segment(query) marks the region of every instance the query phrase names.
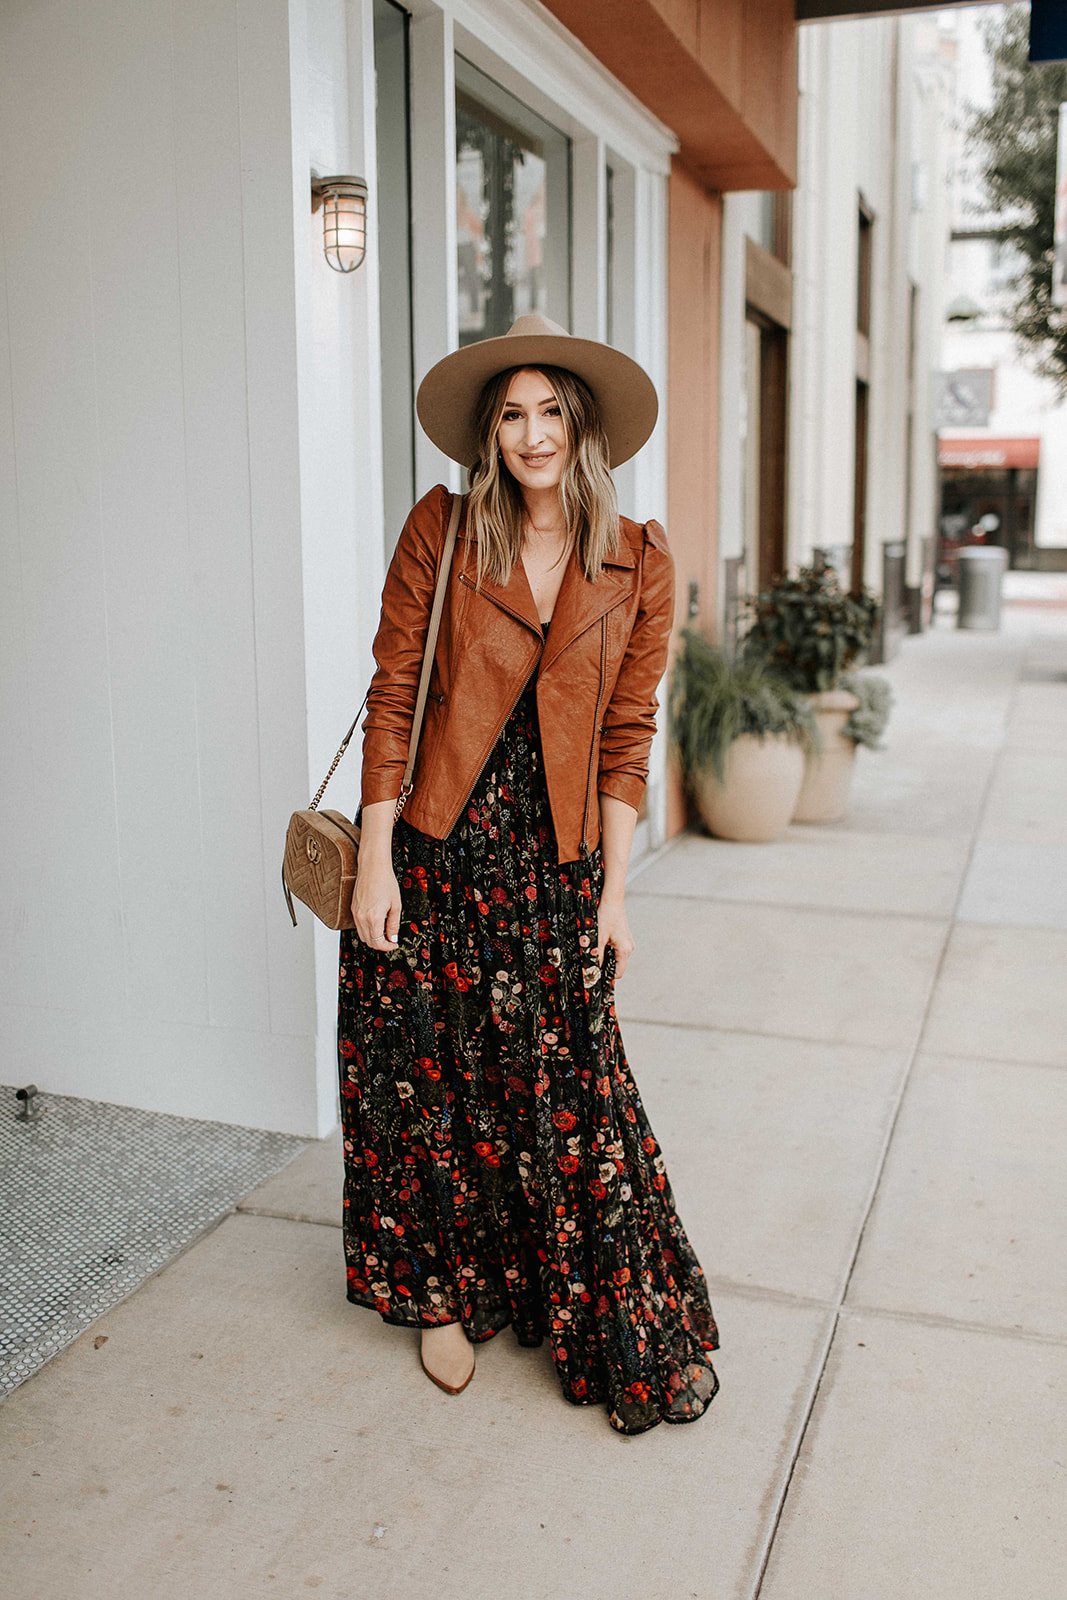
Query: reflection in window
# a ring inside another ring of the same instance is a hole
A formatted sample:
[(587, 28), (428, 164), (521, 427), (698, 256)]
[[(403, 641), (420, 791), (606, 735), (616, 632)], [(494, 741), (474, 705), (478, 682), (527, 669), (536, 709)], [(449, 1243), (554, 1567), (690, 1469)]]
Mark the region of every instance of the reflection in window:
[(606, 186), (606, 234), (605, 267), (606, 280), (605, 291), (605, 307), (606, 341), (610, 344), (614, 344), (614, 288), (615, 266), (615, 172), (611, 165), (607, 163), (605, 172)]
[(379, 304), (381, 346), (384, 356), (381, 375), (386, 548), (387, 559), (415, 497), (415, 458), (410, 213), (408, 14), (388, 0), (374, 0), (373, 14), (376, 87), (377, 179), (373, 210), (377, 216), (380, 271)]
[(457, 219), (459, 327), (460, 345), (503, 334), (516, 318), (537, 310), (566, 325), (569, 320), (569, 140), (465, 61), (457, 59)]

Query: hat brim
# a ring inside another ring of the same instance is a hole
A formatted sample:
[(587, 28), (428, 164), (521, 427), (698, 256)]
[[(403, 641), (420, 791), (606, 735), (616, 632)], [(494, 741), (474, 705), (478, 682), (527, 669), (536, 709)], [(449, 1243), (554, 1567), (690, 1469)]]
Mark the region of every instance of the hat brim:
[(556, 366), (574, 372), (592, 391), (608, 441), (611, 468), (617, 467), (635, 455), (652, 434), (658, 415), (658, 398), (652, 381), (638, 362), (607, 344), (568, 335), (506, 335), (472, 343), (441, 359), (423, 378), (416, 397), (416, 413), (427, 436), (448, 456), (469, 469), (478, 456), (473, 414), (486, 382), (508, 368)]

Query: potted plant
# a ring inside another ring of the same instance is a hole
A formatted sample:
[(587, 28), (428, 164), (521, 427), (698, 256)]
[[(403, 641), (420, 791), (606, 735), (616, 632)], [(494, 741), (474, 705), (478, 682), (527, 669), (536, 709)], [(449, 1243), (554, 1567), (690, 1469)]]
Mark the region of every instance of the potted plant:
[(893, 699), (891, 687), (887, 679), (869, 672), (850, 671), (842, 675), (841, 687), (856, 696), (858, 704), (851, 712), (841, 732), (857, 745), (862, 744), (873, 750), (884, 749), (881, 739), (886, 727)]
[[(793, 817), (797, 821), (837, 821), (845, 812), (857, 742), (872, 742), (862, 734), (871, 723), (875, 703), (881, 706), (882, 721), (872, 740), (876, 746), (888, 711), (888, 683), (863, 677), (863, 699), (857, 691), (857, 677), (848, 672), (869, 650), (879, 616), (879, 600), (865, 587), (856, 595), (842, 589), (835, 569), (821, 559), (781, 578), (746, 602), (752, 620), (742, 644), (743, 658), (775, 672), (793, 691), (807, 696), (818, 732), (817, 743), (807, 754), (804, 776)], [(885, 690), (866, 687), (878, 683)]]
[(684, 776), (708, 831), (722, 838), (753, 843), (781, 838), (791, 818), (803, 778), (805, 752), (813, 737), (812, 720), (804, 699), (758, 661), (732, 661), (696, 631), (684, 628), (672, 678), (669, 704), (671, 731), (677, 747)]

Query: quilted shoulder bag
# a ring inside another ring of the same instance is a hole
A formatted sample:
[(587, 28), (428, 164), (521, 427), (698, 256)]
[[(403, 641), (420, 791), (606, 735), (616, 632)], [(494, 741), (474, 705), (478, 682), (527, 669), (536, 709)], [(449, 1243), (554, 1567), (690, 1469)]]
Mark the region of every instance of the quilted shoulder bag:
[[(282, 884), (293, 925), (298, 925), (293, 897), (305, 904), (328, 928), (336, 930), (353, 928), (351, 902), (356, 880), (360, 826), (335, 810), (319, 810), (320, 801), (352, 738), (369, 695), (369, 689), (323, 781), (307, 808), (293, 812), (288, 826), (282, 868)], [(394, 813), (394, 821), (399, 817), (414, 785), (412, 779), (447, 584), (464, 497), (455, 495), (438, 573), (409, 740), (405, 770)]]

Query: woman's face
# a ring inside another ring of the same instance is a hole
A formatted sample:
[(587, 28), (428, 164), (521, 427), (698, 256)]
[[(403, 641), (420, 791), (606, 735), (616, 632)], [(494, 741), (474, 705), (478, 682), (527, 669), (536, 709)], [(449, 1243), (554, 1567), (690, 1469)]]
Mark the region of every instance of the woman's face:
[(497, 437), (503, 462), (523, 488), (553, 488), (558, 486), (565, 465), (567, 448), (566, 431), (559, 403), (545, 378), (536, 369), (523, 369), (514, 375), (510, 383)]

